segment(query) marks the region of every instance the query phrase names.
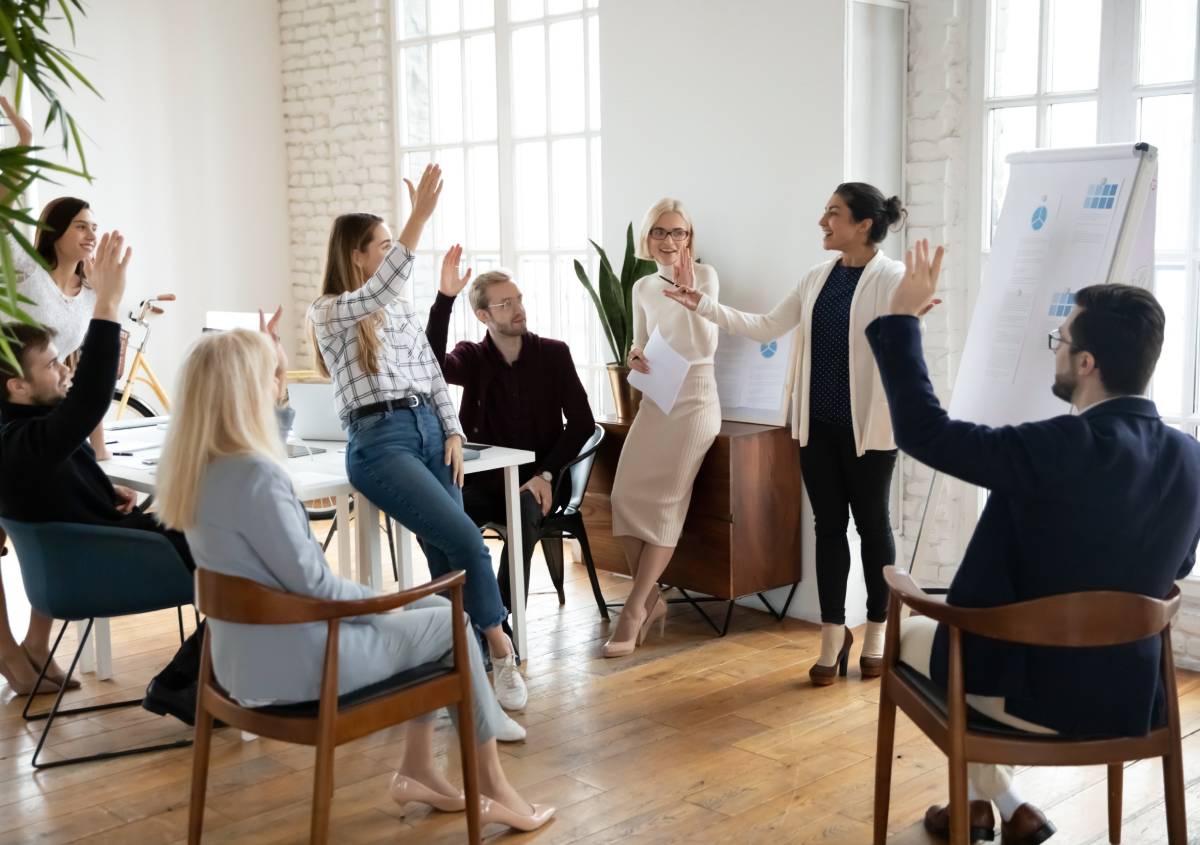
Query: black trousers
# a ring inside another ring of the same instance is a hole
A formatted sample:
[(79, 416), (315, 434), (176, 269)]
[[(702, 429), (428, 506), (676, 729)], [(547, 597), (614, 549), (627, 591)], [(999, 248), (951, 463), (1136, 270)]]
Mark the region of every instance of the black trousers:
[(894, 563), (895, 545), (890, 523), (889, 498), (891, 480), (897, 457), (896, 450), (865, 452), (862, 457), (857, 457), (853, 429), (812, 419), (810, 423), (808, 445), (800, 449), (803, 480), (814, 512), (816, 541), (816, 568), (822, 623), (845, 624), (845, 602), (850, 566), (850, 551), (846, 534), (851, 513), (861, 540), (861, 557), (867, 592), (867, 618), (874, 622), (884, 622), (887, 614), (888, 589), (883, 578), (883, 568)]
[[(462, 491), (464, 511), (480, 527), (488, 523), (505, 524), (507, 520), (506, 501), (503, 485), (485, 476), (476, 481), (469, 475)], [(525, 585), (525, 602), (527, 606), (532, 555), (536, 545), (536, 535), (542, 524), (543, 516), (539, 505), (531, 493), (527, 491), (520, 494), (522, 537)], [(511, 608), (508, 547), (505, 542), (497, 575), (499, 592), (502, 602), (506, 608)]]

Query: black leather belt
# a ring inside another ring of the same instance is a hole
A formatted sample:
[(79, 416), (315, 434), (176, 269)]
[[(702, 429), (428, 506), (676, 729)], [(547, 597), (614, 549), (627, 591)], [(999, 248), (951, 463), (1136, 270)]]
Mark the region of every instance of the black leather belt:
[(349, 421), (354, 422), (366, 416), (402, 409), (414, 409), (422, 404), (428, 404), (427, 398), (420, 395), (410, 395), (399, 399), (387, 400), (352, 409), (349, 413)]

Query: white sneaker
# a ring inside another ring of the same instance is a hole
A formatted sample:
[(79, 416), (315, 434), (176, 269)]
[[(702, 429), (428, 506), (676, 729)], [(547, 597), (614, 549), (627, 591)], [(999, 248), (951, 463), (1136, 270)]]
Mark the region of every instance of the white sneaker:
[(508, 655), (500, 659), (493, 657), (493, 674), (495, 691), (498, 701), (505, 710), (514, 711), (521, 711), (526, 707), (528, 699), (528, 692), (523, 678), (517, 666), (514, 652), (510, 651)]
[(526, 736), (526, 729), (501, 710), (501, 718), (500, 723), (497, 727), (495, 737), (500, 742), (519, 742), (525, 740)]

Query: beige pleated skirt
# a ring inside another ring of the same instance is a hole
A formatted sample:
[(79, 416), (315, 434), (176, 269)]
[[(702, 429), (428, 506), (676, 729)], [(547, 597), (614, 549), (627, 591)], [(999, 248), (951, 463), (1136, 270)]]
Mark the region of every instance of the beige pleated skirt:
[(670, 414), (666, 416), (654, 402), (644, 397), (622, 448), (611, 494), (613, 536), (631, 536), (653, 545), (672, 547), (677, 544), (688, 510), (694, 481), (703, 460), (721, 427), (721, 410), (712, 364), (691, 366)]

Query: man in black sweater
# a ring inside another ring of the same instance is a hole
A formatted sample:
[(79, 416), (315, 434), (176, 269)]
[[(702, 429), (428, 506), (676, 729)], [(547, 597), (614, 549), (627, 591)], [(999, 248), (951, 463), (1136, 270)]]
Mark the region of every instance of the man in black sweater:
[[(88, 279), (98, 298), (74, 375), (59, 359), (52, 330), (20, 324), (5, 325), (3, 331), (17, 342), (20, 371), (0, 359), (3, 396), (0, 405), (0, 516), (25, 522), (67, 522), (128, 528), (157, 532), (169, 540), (191, 572), (195, 567), (183, 535), (163, 528), (154, 517), (137, 509), (135, 491), (113, 485), (97, 462), (87, 438), (103, 418), (110, 405), (118, 376), (120, 327), (118, 314), (129, 256), (119, 232), (103, 237)], [(150, 682), (143, 705), (147, 710), (193, 724), (202, 625), (181, 647), (169, 665)], [(31, 637), (25, 644), (32, 660), (40, 667), (49, 654), (50, 619), (31, 626)], [(61, 685), (64, 679), (60, 668), (52, 666), (49, 676)]]

